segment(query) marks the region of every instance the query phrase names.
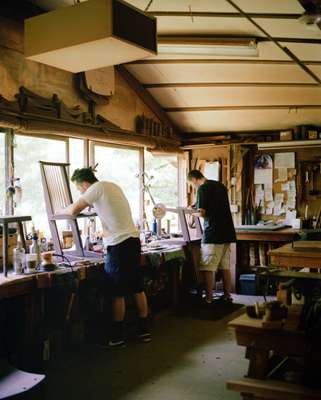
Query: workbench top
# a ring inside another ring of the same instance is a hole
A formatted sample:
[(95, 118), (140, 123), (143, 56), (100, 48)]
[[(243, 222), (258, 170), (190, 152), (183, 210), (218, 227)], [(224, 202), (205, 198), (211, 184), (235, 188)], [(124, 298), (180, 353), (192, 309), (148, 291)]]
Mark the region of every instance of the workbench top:
[(236, 227), (236, 235), (238, 241), (256, 241), (279, 242), (289, 242), (298, 239), (300, 236), (301, 231), (297, 229), (289, 228), (284, 228), (276, 230), (269, 230), (237, 229)]
[[(242, 314), (242, 315), (234, 319), (228, 323), (228, 326), (234, 328), (234, 329), (249, 330), (262, 331), (266, 331), (270, 332), (275, 331), (280, 332), (278, 331), (286, 332), (284, 331), (291, 332), (295, 332), (300, 335), (305, 333), (293, 327), (293, 325), (290, 326), (286, 324), (281, 328), (279, 327), (273, 327), (273, 324), (271, 327), (267, 327), (262, 324), (263, 320), (256, 318), (251, 318), (246, 314)], [(299, 315), (299, 312), (295, 309), (295, 313)], [(301, 307), (296, 307), (299, 308), (301, 311)]]
[(293, 243), (291, 243), (284, 245), (279, 248), (272, 250), (268, 252), (271, 264), (278, 267), (305, 268), (321, 268), (321, 241), (298, 241)]
[[(38, 272), (30, 274), (23, 274), (17, 275), (12, 272), (5, 278), (1, 272), (0, 275), (0, 299), (3, 298), (13, 297), (19, 295), (23, 295), (30, 292), (31, 290), (48, 288), (54, 285), (60, 278), (63, 279), (63, 275), (74, 273), (79, 281), (92, 278), (91, 277), (103, 272), (104, 264), (103, 257), (100, 260), (96, 259), (91, 263), (90, 262), (71, 267), (63, 267), (51, 272)], [(183, 256), (184, 254), (182, 246), (174, 245), (166, 245), (166, 247), (160, 248), (147, 248), (141, 255), (141, 266), (144, 267), (150, 265), (153, 260), (155, 264), (155, 257), (157, 257), (157, 264), (171, 260)]]

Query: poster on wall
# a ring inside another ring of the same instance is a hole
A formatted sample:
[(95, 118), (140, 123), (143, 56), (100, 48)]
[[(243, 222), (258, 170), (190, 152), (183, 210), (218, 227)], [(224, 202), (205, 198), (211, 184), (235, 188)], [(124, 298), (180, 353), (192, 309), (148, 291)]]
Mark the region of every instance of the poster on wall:
[(215, 161), (213, 162), (206, 162), (204, 168), (204, 175), (209, 179), (217, 181), (220, 181), (220, 163), (219, 161)]
[(291, 152), (287, 153), (276, 153), (274, 157), (275, 164), (275, 168), (277, 169), (286, 168), (295, 168), (295, 154), (294, 152)]
[(272, 185), (273, 175), (273, 161), (271, 155), (265, 154), (258, 157), (257, 157), (255, 162), (254, 177), (254, 183), (257, 184)]

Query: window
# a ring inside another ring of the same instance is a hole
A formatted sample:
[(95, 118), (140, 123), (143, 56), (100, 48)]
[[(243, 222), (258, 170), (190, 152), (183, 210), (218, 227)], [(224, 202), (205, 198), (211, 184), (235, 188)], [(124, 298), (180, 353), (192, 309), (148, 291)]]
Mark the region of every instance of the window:
[(5, 169), (5, 133), (4, 133), (0, 131), (0, 166), (1, 164), (0, 173), (0, 214), (4, 214), (5, 212), (5, 203), (6, 197), (5, 193), (6, 189), (5, 174), (6, 167)]
[(15, 165), (15, 178), (20, 178), (22, 190), (22, 194), (21, 201), (16, 205), (15, 214), (26, 215), (31, 215), (35, 228), (49, 236), (49, 229), (41, 180), (39, 161), (67, 162), (67, 141), (63, 140), (17, 135), (15, 137), (14, 159)]
[[(154, 199), (155, 203), (162, 203), (167, 207), (176, 208), (178, 205), (178, 159), (176, 155), (155, 155), (145, 150), (145, 184), (149, 185), (151, 194)], [(152, 212), (153, 206), (152, 202), (148, 193), (145, 193), (145, 209), (147, 220), (150, 224), (153, 218)], [(170, 223), (171, 227), (171, 231), (178, 230), (177, 213), (167, 213), (164, 219), (169, 220), (166, 224)], [(162, 222), (162, 227), (166, 229), (165, 223)]]
[(140, 166), (140, 150), (131, 148), (113, 147), (102, 145), (92, 144), (92, 164), (98, 163), (97, 172), (97, 178), (101, 180), (107, 180), (115, 183), (121, 187), (129, 202), (134, 220), (137, 223), (140, 219), (140, 184), (139, 180)]

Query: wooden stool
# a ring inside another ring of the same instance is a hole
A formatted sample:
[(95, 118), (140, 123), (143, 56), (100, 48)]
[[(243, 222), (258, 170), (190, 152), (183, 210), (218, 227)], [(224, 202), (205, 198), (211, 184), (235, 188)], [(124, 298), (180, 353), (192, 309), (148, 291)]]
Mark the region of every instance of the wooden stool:
[(24, 235), (22, 222), (29, 221), (31, 221), (31, 216), (0, 216), (0, 224), (2, 224), (3, 229), (2, 233), (3, 241), (3, 272), (5, 277), (7, 277), (8, 255), (8, 225), (11, 223), (16, 223), (18, 228), (21, 239), (21, 243), (25, 250), (27, 250), (26, 247), (25, 237)]

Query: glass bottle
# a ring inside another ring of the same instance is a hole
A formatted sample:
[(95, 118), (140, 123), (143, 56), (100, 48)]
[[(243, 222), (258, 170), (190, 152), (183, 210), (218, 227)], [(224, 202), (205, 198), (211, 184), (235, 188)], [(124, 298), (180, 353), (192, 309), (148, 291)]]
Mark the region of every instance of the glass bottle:
[(32, 238), (32, 244), (30, 245), (29, 252), (31, 254), (36, 254), (37, 258), (36, 259), (37, 267), (40, 263), (41, 259), (41, 254), (39, 242), (37, 233), (35, 232), (34, 231)]
[(17, 274), (21, 274), (24, 272), (25, 266), (25, 250), (22, 246), (20, 241), (18, 241), (17, 246), (13, 251), (13, 261), (14, 273)]

